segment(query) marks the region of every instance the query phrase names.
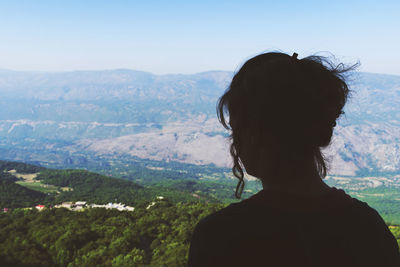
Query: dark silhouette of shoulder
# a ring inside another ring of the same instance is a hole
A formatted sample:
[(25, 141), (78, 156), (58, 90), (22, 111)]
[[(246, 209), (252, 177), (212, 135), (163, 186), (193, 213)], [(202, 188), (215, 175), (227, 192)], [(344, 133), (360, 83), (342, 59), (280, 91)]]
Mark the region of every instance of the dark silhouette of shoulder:
[[(257, 194), (251, 198), (231, 205), (201, 220), (194, 230), (189, 256), (189, 267), (198, 266), (400, 266), (399, 248), (395, 239), (379, 214), (366, 203), (350, 197), (341, 190), (335, 190), (333, 198), (325, 198), (324, 205), (314, 208), (301, 210), (280, 205), (265, 204), (257, 200)], [(299, 206), (318, 200), (311, 199), (298, 198)], [(338, 204), (329, 206), (332, 199)], [(324, 210), (323, 206), (330, 207)]]

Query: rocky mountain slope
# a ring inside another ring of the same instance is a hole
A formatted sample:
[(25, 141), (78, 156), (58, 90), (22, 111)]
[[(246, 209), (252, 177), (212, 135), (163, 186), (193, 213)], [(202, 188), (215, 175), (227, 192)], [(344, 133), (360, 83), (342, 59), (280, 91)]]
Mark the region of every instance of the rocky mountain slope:
[[(202, 73), (191, 75), (154, 75), (149, 73), (127, 70), (85, 71), (53, 73), (19, 72), (1, 70), (0, 76), (0, 149), (4, 158), (28, 161), (36, 160), (35, 155), (43, 155), (39, 161), (64, 160), (57, 155), (74, 155), (84, 153), (114, 157), (120, 155), (167, 161), (175, 161), (198, 164), (214, 164), (221, 167), (229, 167), (231, 163), (229, 158), (227, 133), (218, 123), (215, 113), (215, 105), (218, 98), (227, 87), (232, 73), (219, 71)], [(371, 175), (394, 175), (400, 173), (400, 76), (365, 73), (359, 73), (351, 77), (352, 97), (346, 109), (346, 114), (340, 121), (334, 134), (332, 145), (325, 152), (331, 163), (331, 174), (336, 175), (356, 176)]]

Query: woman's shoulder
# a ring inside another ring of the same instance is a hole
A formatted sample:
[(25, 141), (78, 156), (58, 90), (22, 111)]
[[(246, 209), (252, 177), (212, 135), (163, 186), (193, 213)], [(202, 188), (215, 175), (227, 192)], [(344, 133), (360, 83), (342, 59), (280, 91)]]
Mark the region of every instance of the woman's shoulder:
[[(363, 256), (363, 261), (368, 259), (372, 262), (383, 260), (399, 263), (398, 246), (396, 240), (377, 211), (364, 202), (352, 197), (348, 197), (341, 192), (336, 192), (340, 205), (334, 206), (331, 198), (325, 202), (327, 209), (322, 209), (308, 210), (300, 212), (297, 208), (289, 211), (286, 204), (280, 206), (260, 205), (260, 198), (256, 201), (252, 198), (231, 204), (224, 208), (203, 218), (195, 227), (192, 252), (206, 250), (208, 254), (214, 251), (220, 251), (222, 247), (229, 247), (229, 244), (245, 243), (246, 239), (250, 238), (253, 243), (259, 239), (267, 245), (267, 240), (275, 240), (274, 242), (281, 240), (294, 240), (298, 227), (303, 228), (310, 240), (320, 240), (324, 244), (338, 242), (346, 247), (347, 251), (351, 251), (358, 255), (370, 255), (371, 257)], [(346, 199), (346, 205), (340, 199)], [(398, 266), (392, 264), (386, 266)]]
[(278, 197), (271, 194), (261, 191), (249, 198), (236, 203), (232, 203), (218, 211), (211, 214), (199, 221), (199, 227), (203, 228), (218, 227), (226, 227), (227, 223), (231, 224), (247, 222), (264, 217), (268, 218), (268, 222), (273, 222), (272, 218), (279, 221), (286, 220), (290, 217), (295, 222), (296, 218), (304, 218), (309, 217), (314, 219), (319, 216), (326, 217), (335, 217), (335, 221), (340, 220), (345, 222), (357, 224), (360, 228), (363, 225), (367, 227), (372, 224), (382, 227), (387, 227), (382, 218), (377, 211), (366, 203), (350, 196), (340, 189), (333, 188), (331, 196), (326, 196), (320, 199), (290, 199), (280, 196)]
[(224, 221), (230, 218), (238, 216), (241, 216), (244, 211), (245, 211), (244, 206), (248, 206), (247, 205), (242, 203), (243, 202), (239, 202), (235, 203), (232, 203), (225, 207), (215, 212), (208, 215), (199, 221), (198, 224), (199, 227), (205, 227), (211, 225), (215, 225)]

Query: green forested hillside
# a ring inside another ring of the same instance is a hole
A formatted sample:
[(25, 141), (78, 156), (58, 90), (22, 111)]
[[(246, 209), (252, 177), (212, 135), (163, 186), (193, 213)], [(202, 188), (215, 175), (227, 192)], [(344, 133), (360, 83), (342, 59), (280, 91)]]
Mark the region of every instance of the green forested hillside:
[(167, 201), (163, 201), (148, 209), (139, 206), (134, 212), (121, 212), (113, 210), (99, 209), (89, 209), (83, 212), (74, 212), (63, 209), (54, 209), (38, 212), (34, 210), (16, 210), (11, 213), (0, 214), (0, 266), (119, 266), (123, 267), (128, 266), (185, 266), (191, 237), (194, 227), (201, 218), (222, 208), (222, 204), (190, 203), (179, 203), (175, 205)]
[[(43, 167), (17, 162), (0, 161), (0, 177), (8, 177), (7, 181), (2, 180), (0, 191), (0, 208), (30, 207), (39, 204), (56, 204), (66, 201), (86, 201), (90, 203), (104, 204), (110, 202), (120, 202), (130, 205), (136, 205), (150, 200), (157, 196), (163, 196), (174, 203), (185, 201), (206, 201), (216, 203), (230, 203), (240, 201), (234, 197), (234, 190), (236, 186), (236, 179), (222, 178), (225, 173), (216, 173), (217, 170), (209, 167), (205, 169), (204, 177), (210, 177), (205, 179), (199, 176), (199, 167), (189, 165), (187, 170), (184, 164), (176, 164), (176, 170), (171, 170), (164, 168), (156, 171), (137, 164), (129, 168), (118, 165), (122, 173), (130, 173), (122, 179), (110, 177), (110, 175), (123, 176), (118, 172), (106, 172), (102, 175), (84, 170), (64, 170), (48, 169)], [(352, 196), (364, 201), (377, 210), (388, 223), (400, 224), (400, 211), (399, 207), (400, 192), (394, 187), (379, 186), (379, 187), (356, 190), (352, 189), (345, 191)], [(7, 171), (14, 170), (18, 173), (39, 174), (36, 178), (40, 183), (31, 184), (19, 181)], [(248, 181), (242, 196), (244, 200), (263, 188), (258, 181)], [(47, 194), (40, 193), (33, 190), (38, 190)]]
[(82, 170), (45, 170), (40, 173), (36, 179), (41, 181), (42, 183), (54, 185), (65, 189), (53, 198), (56, 203), (67, 201), (88, 201), (94, 203), (104, 203), (118, 201), (126, 204), (133, 205), (144, 200), (148, 200), (152, 197), (150, 192), (146, 190), (142, 187), (132, 182), (120, 179), (115, 179), (94, 173)]
[[(185, 266), (193, 228), (201, 218), (224, 207), (228, 203), (236, 201), (233, 196), (233, 190), (236, 184), (234, 180), (215, 180), (173, 179), (172, 175), (163, 180), (159, 176), (139, 185), (131, 181), (111, 177), (82, 170), (56, 170), (20, 163), (0, 161), (0, 207), (11, 208), (9, 212), (0, 214), (0, 266), (169, 266)], [(388, 222), (396, 223), (399, 213), (396, 204), (397, 193), (394, 189), (375, 188), (350, 193), (373, 205)], [(136, 207), (132, 212), (91, 208), (80, 211), (71, 211), (61, 208), (46, 209), (42, 211), (18, 209), (39, 204), (51, 205), (66, 201), (79, 201), (101, 204), (116, 201)], [(39, 191), (32, 190), (19, 184), (25, 173), (34, 179), (36, 187)], [(254, 183), (247, 187), (246, 196), (254, 194), (260, 188)], [(397, 225), (389, 228), (399, 241), (400, 229)], [(40, 186), (50, 186), (56, 189), (45, 194), (41, 192)], [(388, 195), (387, 201), (374, 201), (382, 192)], [(156, 196), (165, 196), (162, 201), (155, 200)], [(135, 179), (147, 179), (147, 174)], [(156, 205), (148, 207), (153, 200)]]
[(8, 173), (0, 172), (0, 208), (19, 208), (32, 206), (36, 203), (40, 203), (46, 201), (47, 195), (43, 193), (33, 190), (29, 189), (25, 187), (15, 183), (17, 179), (12, 175)]
[[(186, 191), (164, 186), (152, 187), (145, 187), (124, 179), (113, 178), (83, 170), (43, 170), (36, 178), (44, 183), (62, 187), (72, 188), (72, 190), (65, 190), (55, 197), (55, 202), (70, 201), (77, 201), (82, 200), (94, 203), (106, 203), (116, 201), (131, 205), (135, 205), (152, 199), (157, 195), (161, 195), (174, 202), (195, 200), (198, 199)], [(217, 202), (217, 200), (200, 194), (203, 196), (201, 199)]]
[(45, 168), (40, 166), (29, 164), (24, 163), (20, 162), (16, 162), (0, 160), (0, 170), (5, 171), (14, 170), (19, 173), (36, 173), (41, 171), (45, 169)]
[[(143, 186), (128, 180), (118, 178), (114, 178), (83, 170), (62, 170), (48, 169), (41, 167), (21, 163), (0, 161), (0, 208), (10, 208), (31, 207), (39, 204), (52, 205), (67, 201), (85, 201), (90, 203), (103, 204), (111, 202), (121, 202), (127, 205), (136, 205), (150, 201), (157, 196), (162, 196), (174, 203), (185, 201), (205, 201), (217, 203), (221, 201), (215, 196), (201, 192), (193, 194), (192, 190), (187, 190), (183, 187), (176, 188), (168, 184), (155, 186)], [(35, 174), (36, 177), (27, 182), (22, 178), (16, 178), (22, 174)], [(13, 176), (9, 171), (15, 171)]]
[[(34, 210), (15, 210), (11, 213), (0, 214), (0, 266), (66, 266), (70, 267), (79, 266), (143, 266), (166, 267), (185, 266), (187, 261), (192, 232), (198, 221), (207, 215), (224, 207), (222, 204), (192, 203), (179, 203), (175, 205), (169, 202), (163, 201), (148, 209), (144, 207), (139, 207), (133, 212), (122, 212), (114, 210), (98, 209), (89, 209), (82, 212), (75, 212), (64, 209), (52, 209), (39, 212)], [(390, 230), (400, 242), (400, 227), (391, 225)]]

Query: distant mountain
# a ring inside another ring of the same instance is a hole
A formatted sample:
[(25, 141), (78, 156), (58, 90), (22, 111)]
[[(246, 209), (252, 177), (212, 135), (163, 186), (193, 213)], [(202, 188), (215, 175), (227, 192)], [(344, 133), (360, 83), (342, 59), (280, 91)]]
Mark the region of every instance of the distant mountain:
[[(88, 159), (88, 155), (114, 159), (118, 157), (137, 157), (147, 159), (198, 164), (212, 164), (222, 167), (229, 167), (231, 163), (228, 151), (227, 133), (218, 123), (215, 113), (215, 105), (218, 98), (227, 87), (233, 73), (220, 71), (186, 75), (154, 75), (150, 73), (127, 70), (85, 71), (52, 73), (42, 72), (18, 72), (1, 70), (0, 78), (0, 151), (5, 159), (52, 164), (58, 164), (77, 160), (81, 163)], [(340, 121), (334, 134), (332, 146), (325, 152), (331, 161), (331, 175), (355, 176), (378, 175), (393, 176), (400, 175), (400, 76), (365, 73), (353, 75), (350, 85), (353, 90), (352, 98), (346, 108), (346, 114)]]
[(22, 119), (38, 121), (73, 122), (128, 123), (153, 123), (187, 119), (195, 114), (213, 111), (215, 100), (226, 85), (232, 74), (228, 72), (209, 72), (192, 75), (154, 75), (150, 73), (127, 70), (112, 70), (108, 71), (84, 71), (53, 73), (32, 73), (8, 71), (0, 71), (0, 90), (2, 97), (0, 104), (0, 120), (18, 120)]

